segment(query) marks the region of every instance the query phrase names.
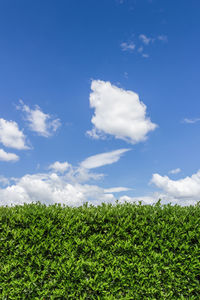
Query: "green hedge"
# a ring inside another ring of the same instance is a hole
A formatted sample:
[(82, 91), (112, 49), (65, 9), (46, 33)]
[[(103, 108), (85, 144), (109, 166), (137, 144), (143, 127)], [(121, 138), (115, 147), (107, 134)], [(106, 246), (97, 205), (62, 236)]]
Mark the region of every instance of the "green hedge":
[(47, 206), (40, 203), (9, 207), (0, 207), (0, 299), (104, 299), (200, 299), (200, 205), (186, 207), (167, 205), (161, 205), (159, 200), (155, 205), (146, 205), (125, 203), (116, 205), (106, 204), (96, 207), (88, 204), (78, 207), (62, 206), (58, 204)]

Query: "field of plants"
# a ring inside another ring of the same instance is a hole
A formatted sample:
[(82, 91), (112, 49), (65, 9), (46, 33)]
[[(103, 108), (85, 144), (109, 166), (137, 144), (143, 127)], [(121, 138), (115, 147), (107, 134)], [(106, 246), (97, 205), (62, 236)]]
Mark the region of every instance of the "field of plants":
[(186, 207), (167, 205), (161, 205), (159, 200), (155, 205), (146, 205), (131, 203), (120, 204), (117, 202), (113, 205), (104, 203), (96, 207), (88, 204), (78, 207), (62, 206), (58, 204), (47, 206), (40, 203), (25, 204), (22, 206), (0, 207), (0, 299), (4, 300), (11, 299), (46, 299), (135, 299), (200, 299), (200, 204)]

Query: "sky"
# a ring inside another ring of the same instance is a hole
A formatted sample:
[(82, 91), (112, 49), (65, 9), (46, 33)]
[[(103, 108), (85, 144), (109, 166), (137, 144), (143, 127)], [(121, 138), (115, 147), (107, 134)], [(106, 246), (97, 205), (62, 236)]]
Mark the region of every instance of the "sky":
[(161, 198), (161, 204), (168, 204), (185, 206), (194, 205), (200, 200), (200, 93), (199, 89), (200, 51), (200, 2), (196, 0), (84, 0), (33, 0), (0, 0), (0, 206), (20, 205), (37, 201), (48, 205), (59, 203), (71, 206), (80, 206), (86, 202), (95, 206), (104, 203), (126, 202), (148, 204), (154, 205)]

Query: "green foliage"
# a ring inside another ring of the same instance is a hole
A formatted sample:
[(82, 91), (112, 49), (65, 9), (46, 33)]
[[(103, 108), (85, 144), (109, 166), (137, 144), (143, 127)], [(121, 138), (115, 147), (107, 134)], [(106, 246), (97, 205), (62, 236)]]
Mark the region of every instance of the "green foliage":
[(128, 203), (112, 205), (103, 203), (97, 207), (91, 206), (87, 203), (79, 207), (62, 206), (58, 204), (47, 206), (40, 203), (10, 207), (0, 207), (0, 299), (39, 299), (43, 300), (52, 299), (114, 299), (200, 299), (200, 205), (186, 207), (166, 205), (161, 206), (160, 199), (154, 206)]

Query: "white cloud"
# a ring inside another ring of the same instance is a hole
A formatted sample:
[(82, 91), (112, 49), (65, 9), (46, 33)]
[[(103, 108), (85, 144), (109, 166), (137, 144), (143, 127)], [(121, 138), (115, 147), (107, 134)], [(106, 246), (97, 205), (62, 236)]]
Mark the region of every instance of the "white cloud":
[(62, 176), (58, 176), (55, 172), (50, 174), (44, 174), (26, 175), (19, 179), (17, 183), (0, 190), (0, 205), (9, 205), (7, 206), (16, 205), (22, 205), (25, 203), (29, 203), (39, 201), (48, 205), (59, 203), (71, 206), (79, 206), (87, 201), (94, 205), (103, 202), (115, 202), (115, 197), (111, 194), (105, 193), (103, 189), (95, 185), (91, 185), (67, 182), (66, 178)]
[(156, 38), (161, 41), (166, 42), (168, 41), (168, 39), (166, 35), (160, 35)]
[(158, 126), (152, 122), (146, 115), (146, 107), (144, 103), (139, 100), (139, 96), (135, 92), (122, 89), (115, 86), (108, 82), (97, 80), (93, 80), (91, 86), (92, 91), (90, 95), (90, 105), (95, 111), (91, 121), (94, 126), (94, 128), (86, 133), (94, 138), (103, 138), (106, 134), (113, 135), (117, 139), (121, 139), (134, 144), (146, 140), (148, 132), (152, 131)]
[(76, 167), (73, 166), (67, 162), (62, 163), (57, 161), (49, 166), (48, 168), (49, 170), (53, 170), (54, 172), (64, 174), (66, 180), (67, 180), (73, 183), (77, 183), (86, 182), (90, 180), (98, 180), (104, 177), (105, 175), (101, 173), (95, 173), (91, 172), (89, 168), (85, 168), (82, 164), (83, 162), (78, 165), (80, 166)]
[(22, 131), (19, 130), (18, 125), (16, 122), (12, 121), (8, 121), (4, 119), (0, 118), (0, 141), (4, 146), (21, 150), (25, 149), (29, 149), (30, 148), (26, 145), (25, 136)]
[(118, 161), (121, 155), (129, 149), (122, 149), (118, 150), (89, 157), (81, 163), (77, 168), (67, 163), (56, 162), (50, 165), (49, 170), (54, 170), (46, 173), (39, 173), (31, 175), (28, 174), (19, 179), (13, 178), (5, 181), (4, 177), (0, 177), (0, 181), (3, 185), (7, 184), (8, 186), (4, 188), (0, 188), (0, 205), (22, 205), (25, 203), (29, 203), (39, 201), (48, 205), (50, 204), (59, 203), (72, 206), (79, 206), (87, 201), (94, 205), (98, 205), (104, 202), (114, 203), (116, 199), (112, 193), (112, 189), (115, 192), (126, 191), (130, 189), (122, 187), (109, 189), (105, 189), (95, 185), (83, 183), (91, 179), (96, 180), (102, 178), (103, 174), (90, 173), (90, 169)]
[(124, 187), (111, 187), (113, 188), (104, 189), (104, 192), (107, 193), (117, 193), (132, 190), (130, 188)]
[(126, 51), (133, 52), (133, 50), (135, 50), (137, 43), (137, 51), (142, 57), (147, 58), (149, 57), (149, 54), (145, 53), (142, 52), (144, 52), (144, 48), (145, 46), (149, 46), (155, 42), (156, 41), (162, 42), (167, 44), (168, 40), (167, 36), (162, 34), (157, 36), (158, 37), (148, 37), (144, 34), (140, 34), (138, 37), (138, 40), (136, 44), (133, 42), (125, 42), (121, 43), (120, 48), (121, 46), (122, 51)]
[(185, 118), (183, 121), (183, 123), (193, 124), (200, 121), (200, 118), (195, 118), (191, 119)]
[(145, 45), (149, 45), (149, 43), (154, 41), (154, 39), (150, 38), (149, 38), (145, 35), (144, 34), (140, 34), (139, 37), (139, 38)]
[(142, 53), (144, 49), (143, 46), (142, 46), (138, 48), (138, 52), (141, 53)]
[(106, 135), (101, 131), (97, 129), (94, 127), (95, 128), (91, 128), (93, 129), (88, 131), (87, 130), (86, 135), (94, 139), (101, 139), (105, 140), (106, 139)]
[(187, 198), (189, 200), (200, 200), (200, 170), (195, 174), (194, 174), (190, 177), (186, 177), (182, 179), (176, 180), (172, 180), (167, 176), (162, 176), (158, 174), (153, 174), (153, 176), (151, 182), (155, 184), (158, 188), (162, 189), (168, 195), (176, 199), (183, 199)]
[(122, 51), (133, 51), (135, 48), (136, 47), (134, 43), (133, 42), (127, 43), (128, 42), (123, 42), (122, 44), (121, 42), (121, 46), (120, 44)]
[(64, 173), (65, 171), (71, 167), (71, 166), (68, 162), (64, 162), (62, 163), (58, 161), (55, 162), (49, 166), (49, 169), (51, 169), (56, 172)]
[(155, 192), (150, 195), (146, 195), (142, 196), (132, 197), (125, 195), (120, 197), (119, 199), (119, 203), (124, 203), (125, 201), (131, 203), (137, 203), (141, 202), (142, 205), (155, 205), (156, 201), (157, 203), (160, 198), (161, 200), (161, 205), (165, 205), (171, 203), (172, 207), (174, 205), (187, 206), (192, 205), (196, 205), (197, 203), (200, 199), (198, 197), (197, 199), (191, 198), (177, 198), (171, 195), (164, 193)]
[(169, 174), (177, 174), (181, 172), (181, 169), (179, 168), (175, 168), (177, 169), (174, 169), (170, 171), (169, 170)]
[(128, 72), (124, 72), (124, 76), (127, 80), (128, 78)]
[(19, 160), (19, 156), (15, 155), (17, 154), (5, 152), (3, 149), (0, 149), (0, 161), (7, 161), (5, 162), (15, 161)]
[(22, 100), (20, 100), (20, 105), (17, 106), (17, 109), (23, 111), (25, 115), (25, 119), (29, 122), (29, 129), (35, 132), (39, 135), (44, 137), (48, 137), (52, 135), (61, 125), (61, 123), (59, 119), (53, 119), (52, 116), (41, 111), (40, 107), (36, 104), (35, 109), (30, 109), (30, 107), (29, 106), (24, 104)]
[(141, 201), (143, 205), (148, 204), (153, 204), (158, 201), (158, 198), (153, 196), (148, 196), (136, 197), (132, 197), (125, 195), (124, 195), (119, 198), (119, 203), (124, 203), (125, 201), (131, 203), (139, 203)]
[(167, 36), (165, 35), (160, 35), (156, 37), (158, 38), (153, 38), (145, 36), (147, 35), (142, 34), (141, 35), (140, 33), (139, 38), (144, 45), (149, 45), (149, 44), (154, 42), (156, 40), (164, 42), (167, 42), (168, 40)]
[(9, 184), (10, 180), (4, 176), (2, 175), (0, 175), (0, 184), (3, 186), (5, 186)]
[(80, 166), (83, 168), (88, 169), (97, 168), (106, 165), (111, 164), (117, 162), (120, 158), (122, 154), (130, 150), (131, 149), (120, 149), (113, 151), (99, 154), (92, 156), (89, 157), (82, 162), (81, 162)]
[[(131, 197), (124, 195), (119, 198), (116, 198), (112, 193), (124, 192), (131, 189), (124, 187), (117, 187), (104, 189), (96, 185), (82, 184), (78, 182), (69, 180), (67, 176), (63, 175), (59, 175), (51, 172), (52, 173), (40, 173), (32, 175), (28, 174), (17, 180), (15, 179), (15, 184), (10, 185), (5, 188), (0, 188), (0, 206), (22, 205), (25, 203), (37, 202), (38, 201), (47, 205), (51, 205), (57, 203), (68, 205), (73, 207), (83, 205), (86, 201), (94, 206), (101, 205), (102, 202), (115, 204), (115, 200), (119, 199), (119, 203), (130, 202), (136, 202), (141, 201), (145, 204), (153, 203), (157, 201), (158, 197)], [(6, 180), (5, 184), (9, 184), (9, 180)]]
[(80, 163), (78, 167), (73, 166), (67, 162), (61, 162), (57, 161), (52, 164), (48, 167), (49, 170), (53, 170), (54, 172), (59, 173), (65, 174), (65, 177), (72, 182), (84, 182), (88, 181), (92, 179), (94, 180), (98, 180), (104, 177), (105, 175), (101, 173), (94, 173), (89, 170), (92, 169), (97, 168), (99, 167), (117, 162), (124, 153), (130, 150), (131, 149), (119, 149), (113, 151), (102, 153), (88, 157)]
[[(99, 206), (102, 202), (115, 204), (115, 202), (118, 198), (120, 203), (128, 202), (137, 203), (142, 202), (142, 205), (153, 204), (160, 199), (162, 204), (172, 203), (184, 206), (196, 204), (199, 200), (200, 188), (200, 171), (190, 177), (175, 181), (171, 180), (166, 176), (161, 176), (158, 174), (153, 174), (152, 182), (162, 189), (162, 193), (155, 192), (151, 195), (147, 195), (140, 197), (131, 197), (126, 195), (116, 198), (113, 193), (125, 192), (132, 189), (125, 187), (113, 187), (105, 189), (97, 185), (84, 183), (91, 179), (98, 180), (105, 174), (99, 174), (91, 173), (89, 169), (116, 162), (122, 154), (118, 152), (122, 150), (126, 151), (129, 149), (122, 149), (102, 154), (106, 155), (113, 153), (110, 157), (105, 157), (98, 155), (91, 156), (86, 159), (77, 167), (73, 167), (72, 165), (59, 162), (58, 161), (51, 165), (50, 172), (44, 173), (37, 173), (32, 175), (28, 174), (20, 178), (6, 178), (0, 175), (0, 184), (5, 187), (0, 187), (0, 206), (21, 205), (28, 203), (39, 201), (47, 205), (59, 203), (71, 206), (82, 206), (86, 201), (90, 204)], [(113, 152), (117, 152), (114, 156)], [(84, 168), (82, 164), (86, 166)]]
[(144, 49), (142, 45), (141, 47), (138, 48), (138, 52), (140, 53), (142, 57), (147, 58), (149, 57), (149, 54), (145, 53), (143, 53)]
[(173, 193), (160, 193), (156, 192), (151, 195), (147, 195), (139, 197), (132, 197), (125, 195), (117, 198), (111, 193), (123, 192), (129, 190), (127, 187), (117, 187), (104, 189), (96, 185), (84, 184), (77, 182), (75, 177), (71, 182), (67, 175), (60, 175), (50, 172), (52, 173), (40, 173), (32, 175), (28, 174), (18, 179), (14, 178), (10, 179), (16, 183), (10, 184), (10, 180), (3, 178), (5, 177), (0, 176), (0, 182), (4, 185), (10, 185), (4, 188), (0, 188), (0, 206), (22, 205), (25, 203), (29, 203), (39, 201), (47, 205), (59, 203), (71, 206), (82, 206), (86, 201), (90, 204), (95, 205), (101, 205), (102, 202), (115, 204), (115, 202), (118, 198), (119, 203), (129, 202), (138, 204), (141, 200), (142, 205), (147, 205), (155, 204), (160, 199), (162, 199), (161, 204), (166, 204), (171, 202), (172, 205), (177, 204), (182, 206), (195, 205), (199, 198), (195, 196), (198, 195), (199, 191), (192, 195), (178, 197), (176, 192), (174, 197)]
[(149, 54), (142, 54), (142, 57), (147, 58), (149, 57)]
[(17, 205), (21, 205), (24, 203), (30, 203), (35, 201), (39, 201), (46, 204), (61, 203), (65, 203), (68, 204), (69, 200), (72, 205), (79, 202), (82, 196), (80, 192), (75, 189), (71, 184), (67, 184), (67, 182), (64, 186), (62, 180), (55, 174), (46, 174), (26, 175), (20, 179), (17, 184), (9, 186), (4, 189), (0, 189), (0, 200), (1, 205), (10, 205), (12, 204)]
[(102, 179), (105, 175), (102, 173), (94, 173), (89, 170), (91, 169), (86, 169), (82, 167), (77, 167), (79, 168), (73, 168), (67, 175), (67, 176), (71, 181), (76, 182), (86, 182), (90, 180), (98, 180)]

